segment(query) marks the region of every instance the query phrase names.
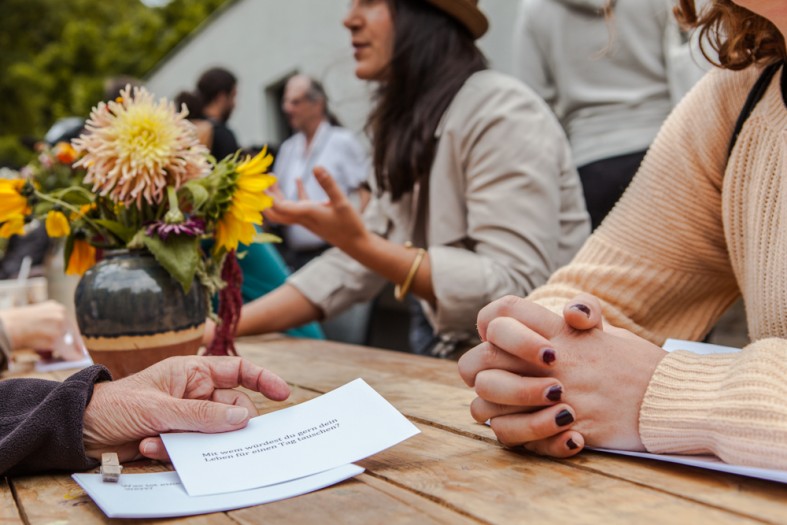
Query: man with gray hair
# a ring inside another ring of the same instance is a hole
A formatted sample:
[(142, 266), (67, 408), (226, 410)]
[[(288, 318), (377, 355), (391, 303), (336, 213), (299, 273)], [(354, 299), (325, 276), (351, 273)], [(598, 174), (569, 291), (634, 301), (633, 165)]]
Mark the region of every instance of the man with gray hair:
[[(370, 162), (366, 151), (351, 131), (341, 127), (328, 109), (327, 96), (321, 84), (308, 76), (299, 74), (290, 78), (286, 84), (282, 104), (282, 109), (295, 133), (282, 144), (275, 161), (274, 169), (282, 192), (286, 198), (295, 200), (299, 198), (298, 180), (309, 199), (320, 201), (327, 200), (327, 196), (313, 175), (314, 166), (324, 167), (334, 178), (345, 193), (352, 194), (360, 188), (367, 178), (370, 168)], [(301, 226), (293, 225), (284, 227), (284, 258), (293, 270), (297, 270), (328, 248), (326, 242)]]

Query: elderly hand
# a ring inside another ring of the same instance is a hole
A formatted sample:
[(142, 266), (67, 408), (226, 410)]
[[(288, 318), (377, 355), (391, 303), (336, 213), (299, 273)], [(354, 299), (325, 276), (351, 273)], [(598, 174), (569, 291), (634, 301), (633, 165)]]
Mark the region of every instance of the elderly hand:
[(478, 325), (482, 343), (462, 357), (459, 362), (460, 374), (468, 385), (474, 387), (479, 396), (471, 405), (471, 414), (479, 422), (491, 420), (491, 425), (501, 443), (511, 446), (520, 445), (539, 454), (566, 457), (578, 453), (584, 445), (635, 450), (643, 450), (638, 430), (639, 409), (652, 374), (665, 353), (661, 348), (623, 329), (602, 326), (601, 307), (594, 298), (582, 296), (569, 303), (561, 317), (532, 302), (517, 297), (506, 297), (490, 304), (479, 313)]
[(3, 323), (11, 345), (15, 349), (25, 348), (30, 349), (52, 351), (55, 357), (59, 357), (67, 360), (81, 360), (85, 355), (84, 345), (77, 327), (69, 317), (66, 308), (58, 302), (52, 301), (47, 301), (42, 303), (12, 308), (0, 311), (0, 319)]
[(273, 400), (280, 401), (287, 399), (291, 391), (285, 381), (271, 372), (238, 357), (193, 357), (169, 358), (139, 373), (117, 381), (96, 384), (92, 398), (85, 411), (83, 436), (86, 453), (89, 457), (100, 458), (102, 452), (117, 452), (122, 462), (142, 455), (152, 459), (167, 460), (168, 455), (158, 434), (179, 431), (192, 431), (208, 433), (227, 432), (245, 427), (250, 418), (257, 415), (256, 406), (246, 394), (232, 389), (241, 386), (260, 393)]
[(327, 195), (329, 200), (325, 202), (317, 202), (310, 200), (300, 179), (297, 181), (299, 197), (298, 201), (285, 200), (280, 192), (274, 192), (275, 201), (273, 206), (265, 211), (265, 217), (274, 222), (288, 225), (297, 224), (306, 228), (332, 245), (345, 250), (354, 244), (363, 240), (368, 233), (359, 214), (336, 182), (323, 167), (314, 167), (314, 176)]

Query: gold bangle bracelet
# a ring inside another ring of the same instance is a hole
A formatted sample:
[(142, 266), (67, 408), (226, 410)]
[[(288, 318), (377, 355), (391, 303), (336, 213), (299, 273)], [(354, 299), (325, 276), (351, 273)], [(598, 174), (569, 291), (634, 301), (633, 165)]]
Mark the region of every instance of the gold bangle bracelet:
[(426, 254), (426, 250), (422, 248), (419, 248), (407, 275), (401, 285), (396, 284), (394, 291), (394, 296), (397, 301), (403, 301), (407, 294), (414, 280), (416, 274)]

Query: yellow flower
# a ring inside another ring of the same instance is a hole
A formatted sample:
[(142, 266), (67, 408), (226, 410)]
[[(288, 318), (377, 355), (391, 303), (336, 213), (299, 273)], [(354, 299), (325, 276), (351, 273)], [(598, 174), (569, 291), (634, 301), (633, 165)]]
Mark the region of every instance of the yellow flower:
[(21, 191), (26, 182), (24, 179), (0, 179), (0, 224), (13, 219), (23, 218), (32, 212), (28, 203), (27, 198), (21, 195)]
[(86, 125), (87, 132), (73, 142), (77, 152), (85, 155), (73, 165), (86, 168), (87, 174), (83, 181), (92, 184), (93, 191), (128, 206), (134, 202), (140, 208), (143, 201), (152, 204), (160, 203), (168, 185), (178, 188), (187, 181), (205, 175), (210, 169), (207, 148), (199, 143), (196, 128), (186, 119), (187, 111), (177, 112), (174, 105), (162, 99), (156, 102), (152, 94), (140, 87), (126, 87), (121, 93), (121, 100), (100, 104), (94, 108)]
[(82, 275), (96, 263), (96, 249), (84, 240), (76, 239), (74, 242), (71, 254), (67, 265), (66, 274), (73, 275)]
[(217, 249), (223, 248), (229, 251), (236, 250), (239, 243), (252, 244), (256, 231), (254, 225), (262, 225), (262, 211), (270, 207), (273, 203), (273, 198), (264, 192), (276, 182), (275, 176), (267, 173), (272, 163), (273, 159), (265, 147), (259, 154), (252, 158), (247, 157), (236, 169), (237, 177), (230, 207), (224, 214), (218, 224), (216, 232)]
[(79, 213), (73, 212), (70, 215), (70, 221), (74, 221), (83, 217), (93, 210), (97, 209), (97, 205), (94, 203), (85, 204), (79, 207)]
[(13, 217), (11, 218), (0, 226), (0, 238), (9, 238), (14, 235), (24, 235), (24, 217), (19, 216), (17, 217)]
[(64, 237), (70, 234), (71, 230), (68, 220), (64, 214), (59, 211), (52, 210), (48, 212), (45, 223), (47, 235), (52, 238)]

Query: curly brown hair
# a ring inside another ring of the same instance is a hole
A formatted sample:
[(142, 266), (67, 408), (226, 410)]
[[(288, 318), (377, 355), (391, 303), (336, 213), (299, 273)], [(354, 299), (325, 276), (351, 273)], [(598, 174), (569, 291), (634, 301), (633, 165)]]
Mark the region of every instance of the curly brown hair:
[[(730, 0), (714, 0), (698, 14), (694, 0), (679, 0), (675, 13), (679, 21), (687, 26), (700, 28), (700, 37), (703, 47), (702, 52), (708, 60), (720, 67), (733, 70), (741, 70), (753, 64), (765, 65), (787, 58), (784, 38), (776, 26), (763, 17), (735, 4)], [(718, 60), (708, 54), (705, 45), (709, 46), (718, 54)]]

